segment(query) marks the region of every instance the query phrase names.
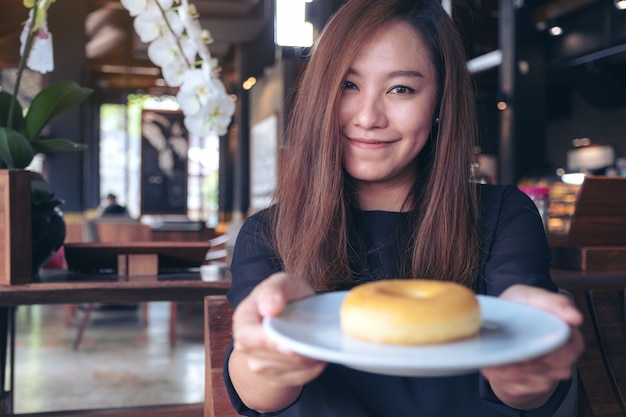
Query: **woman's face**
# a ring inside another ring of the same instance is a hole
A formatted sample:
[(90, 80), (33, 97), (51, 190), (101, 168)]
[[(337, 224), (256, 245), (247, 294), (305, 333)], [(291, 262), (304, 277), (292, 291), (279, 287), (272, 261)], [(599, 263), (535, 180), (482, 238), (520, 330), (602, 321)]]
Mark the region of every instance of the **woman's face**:
[(339, 105), (339, 119), (343, 136), (343, 165), (349, 175), (355, 179), (358, 190), (380, 186), (404, 192), (403, 199), (413, 183), (417, 169), (414, 161), (429, 137), (433, 124), (438, 82), (436, 72), (424, 42), (414, 29), (406, 22), (393, 22), (377, 31), (362, 46), (349, 70)]

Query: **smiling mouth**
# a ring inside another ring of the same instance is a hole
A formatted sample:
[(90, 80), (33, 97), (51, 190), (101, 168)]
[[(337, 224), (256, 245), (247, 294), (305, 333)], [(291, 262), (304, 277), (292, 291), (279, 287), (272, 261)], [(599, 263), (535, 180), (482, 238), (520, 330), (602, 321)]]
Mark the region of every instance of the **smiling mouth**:
[(387, 145), (399, 141), (397, 140), (391, 140), (387, 141), (383, 140), (368, 139), (352, 138), (348, 138), (349, 141), (360, 145), (368, 145), (372, 146), (381, 145)]

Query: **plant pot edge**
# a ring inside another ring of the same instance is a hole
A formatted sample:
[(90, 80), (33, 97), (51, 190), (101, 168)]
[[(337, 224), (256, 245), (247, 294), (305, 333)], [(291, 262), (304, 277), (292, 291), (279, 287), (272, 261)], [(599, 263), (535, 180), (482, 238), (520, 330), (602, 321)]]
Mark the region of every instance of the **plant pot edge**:
[(0, 169), (0, 285), (14, 285), (32, 282), (32, 273), (31, 202), (30, 177), (29, 171), (22, 169)]

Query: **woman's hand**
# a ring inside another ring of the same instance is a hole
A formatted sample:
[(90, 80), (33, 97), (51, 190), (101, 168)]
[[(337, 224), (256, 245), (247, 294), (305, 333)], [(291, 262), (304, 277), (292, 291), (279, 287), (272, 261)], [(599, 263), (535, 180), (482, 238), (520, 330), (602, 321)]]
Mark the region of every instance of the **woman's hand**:
[(262, 412), (276, 411), (286, 407), (296, 400), (300, 393), (303, 385), (317, 377), (323, 370), (326, 363), (299, 355), (281, 348), (268, 338), (262, 326), (263, 317), (274, 317), (280, 314), (288, 302), (314, 295), (314, 291), (306, 281), (298, 277), (284, 273), (278, 273), (272, 275), (257, 286), (239, 305), (233, 315), (233, 330), (234, 348), (229, 361), (229, 370), (232, 381), (241, 399), (249, 408)]
[(489, 382), (493, 391), (503, 403), (517, 409), (530, 410), (541, 406), (547, 402), (560, 381), (571, 377), (573, 366), (584, 349), (584, 344), (582, 336), (578, 328), (583, 319), (581, 314), (570, 301), (567, 297), (538, 288), (522, 285), (516, 285), (509, 288), (501, 294), (501, 298), (530, 305), (552, 313), (571, 326), (571, 335), (566, 343), (554, 351), (537, 358), (522, 362), (508, 365), (497, 366), (481, 369), (482, 373)]

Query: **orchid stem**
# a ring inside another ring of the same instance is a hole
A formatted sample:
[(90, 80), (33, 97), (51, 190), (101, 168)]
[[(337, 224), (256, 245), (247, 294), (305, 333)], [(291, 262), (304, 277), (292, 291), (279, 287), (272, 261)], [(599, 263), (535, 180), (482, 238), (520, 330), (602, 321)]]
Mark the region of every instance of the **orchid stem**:
[[(23, 72), (26, 66), (31, 50), (31, 48), (36, 31), (30, 29), (26, 41), (19, 64), (16, 80), (15, 82), (13, 96), (14, 100), (10, 101), (7, 124), (7, 128), (13, 128), (12, 124), (13, 120), (13, 114), (16, 108), (15, 104), (18, 99), (19, 89)], [(32, 17), (30, 21), (30, 28), (33, 27), (37, 17), (38, 7), (34, 7)]]
[(179, 38), (173, 30), (166, 16), (166, 14), (162, 7), (158, 1), (155, 1), (155, 3), (159, 9), (168, 29), (170, 32), (174, 37), (179, 50), (185, 62), (189, 68), (192, 68), (192, 66), (185, 55)]

